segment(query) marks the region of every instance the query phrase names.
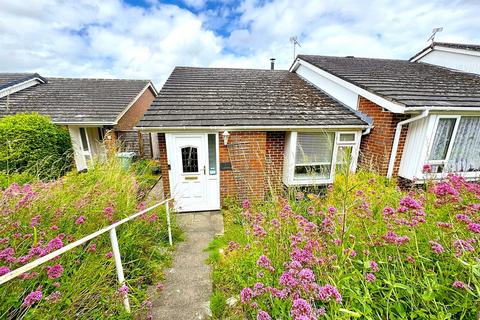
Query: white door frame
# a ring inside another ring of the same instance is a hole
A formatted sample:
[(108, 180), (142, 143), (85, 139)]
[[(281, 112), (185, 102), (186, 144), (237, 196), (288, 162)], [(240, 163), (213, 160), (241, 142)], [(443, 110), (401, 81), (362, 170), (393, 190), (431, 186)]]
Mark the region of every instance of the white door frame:
[[(171, 133), (165, 133), (168, 167), (169, 165), (169, 175), (170, 191), (173, 198), (175, 199), (175, 193), (176, 187), (182, 177), (181, 168), (181, 164), (175, 162), (175, 152), (177, 147), (175, 145), (175, 138), (180, 136), (183, 137), (194, 137), (203, 139), (203, 149), (201, 153), (205, 155), (199, 164), (199, 172), (203, 177), (203, 183), (206, 191), (205, 202), (199, 205), (195, 205), (194, 207), (184, 206), (175, 208), (177, 212), (198, 211), (220, 210), (220, 172), (219, 149), (219, 137), (218, 132), (173, 132)], [(215, 151), (216, 175), (210, 175), (209, 165), (209, 160), (208, 137), (209, 134), (214, 134), (215, 136), (216, 147)], [(205, 171), (202, 169), (205, 165)]]

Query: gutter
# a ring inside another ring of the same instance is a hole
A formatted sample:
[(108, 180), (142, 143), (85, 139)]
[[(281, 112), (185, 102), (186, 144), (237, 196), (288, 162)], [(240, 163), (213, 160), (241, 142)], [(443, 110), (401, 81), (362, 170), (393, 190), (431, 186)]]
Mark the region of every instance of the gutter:
[(395, 159), (396, 161), (396, 155), (400, 138), (401, 131), (404, 124), (408, 124), (424, 118), (428, 116), (430, 111), (430, 109), (425, 109), (421, 114), (412, 118), (402, 121), (397, 124), (394, 139), (388, 167), (387, 174), (387, 178), (391, 178), (393, 174)]
[(307, 131), (320, 130), (324, 129), (327, 130), (333, 130), (337, 129), (344, 130), (357, 130), (368, 129), (371, 125), (318, 125), (316, 126), (312, 125), (310, 126), (306, 125), (300, 126), (283, 125), (281, 126), (191, 126), (169, 127), (146, 127), (136, 126), (132, 129), (136, 130), (148, 132), (152, 132), (185, 131), (222, 131), (226, 130), (233, 131), (288, 131), (303, 130)]

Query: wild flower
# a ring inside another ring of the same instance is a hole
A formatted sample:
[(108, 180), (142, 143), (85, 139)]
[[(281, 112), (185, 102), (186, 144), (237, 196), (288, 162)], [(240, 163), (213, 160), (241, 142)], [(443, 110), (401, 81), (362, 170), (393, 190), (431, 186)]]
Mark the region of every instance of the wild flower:
[(456, 239), (458, 240), (454, 240), (452, 245), (455, 251), (455, 256), (459, 257), (465, 252), (471, 252), (475, 251), (474, 247), (471, 245), (471, 241), (460, 239)]
[(315, 276), (312, 270), (307, 268), (300, 270), (300, 272), (298, 274), (298, 279), (299, 279), (301, 284), (305, 286), (306, 285), (308, 285), (314, 282), (315, 282)]
[(257, 314), (257, 315), (256, 319), (259, 320), (271, 320), (271, 316), (265, 311), (261, 310), (259, 310)]
[(90, 252), (96, 252), (97, 245), (95, 244), (97, 243), (93, 243), (89, 245), (87, 251)]
[(75, 220), (75, 224), (80, 225), (84, 223), (86, 219), (86, 217), (82, 215)]
[(109, 259), (113, 257), (113, 253), (110, 251), (106, 253), (105, 256), (105, 257)]
[(142, 305), (143, 308), (147, 309), (151, 309), (153, 305), (152, 301), (149, 299), (147, 299), (143, 301), (141, 305)]
[(372, 273), (366, 273), (365, 276), (365, 280), (368, 282), (374, 282), (376, 280), (376, 276)]
[(0, 244), (4, 244), (8, 243), (10, 239), (9, 237), (4, 237), (6, 238), (0, 238)]
[(298, 201), (303, 200), (305, 196), (303, 192), (297, 192), (295, 195), (296, 200)]
[(438, 221), (436, 224), (437, 226), (441, 228), (448, 229), (452, 227), (452, 224), (447, 222)]
[(434, 185), (431, 190), (437, 197), (452, 196), (457, 197), (459, 194), (459, 192), (447, 182), (441, 182)]
[(0, 266), (0, 276), (4, 275), (10, 272), (11, 271), (9, 267), (5, 266)]
[(421, 209), (422, 207), (420, 203), (419, 203), (411, 197), (409, 196), (407, 196), (400, 200), (400, 205), (407, 208), (412, 209)]
[(244, 199), (242, 202), (242, 208), (245, 210), (249, 209), (251, 204), (249, 200), (248, 199)]
[(22, 305), (27, 307), (31, 306), (35, 303), (41, 300), (43, 295), (42, 291), (31, 291), (24, 299)]
[(369, 266), (372, 271), (374, 272), (378, 272), (379, 270), (379, 268), (377, 262), (372, 260), (372, 261), (369, 262)]
[(5, 249), (0, 251), (0, 260), (7, 260), (7, 261), (11, 258), (12, 258), (15, 253), (15, 249), (11, 247), (9, 247)]
[(468, 225), (468, 229), (473, 232), (476, 233), (480, 233), (480, 224), (478, 223), (470, 222)]
[(431, 244), (431, 248), (435, 253), (439, 254), (444, 252), (444, 249), (442, 245), (437, 242), (433, 241), (429, 241), (430, 246)]
[(59, 249), (63, 247), (64, 244), (63, 243), (62, 239), (58, 236), (49, 241), (45, 247), (45, 250), (49, 253)]
[(267, 291), (267, 289), (263, 283), (259, 282), (258, 282), (254, 284), (253, 289), (254, 295), (255, 297), (259, 296), (263, 294)]
[(463, 289), (467, 289), (470, 287), (467, 284), (461, 281), (455, 280), (457, 281), (454, 281), (452, 285), (454, 288)]
[(59, 229), (60, 228), (56, 225), (52, 225), (50, 228), (50, 230), (55, 231)]
[(54, 292), (45, 298), (45, 300), (51, 303), (55, 303), (59, 301), (60, 300), (62, 295), (61, 292), (57, 291)]
[(267, 233), (264, 228), (258, 225), (255, 225), (253, 228), (253, 235), (261, 238), (265, 237), (267, 234)]
[(118, 293), (122, 296), (126, 296), (128, 294), (129, 290), (128, 286), (125, 284), (124, 284), (119, 288), (118, 289)]
[(326, 286), (318, 287), (317, 291), (318, 290), (317, 294), (319, 299), (327, 302), (331, 300), (332, 299), (338, 303), (342, 302), (342, 297), (337, 288), (336, 287), (329, 284), (324, 285)]
[(47, 274), (49, 279), (54, 279), (58, 278), (63, 274), (64, 270), (64, 268), (59, 264), (58, 264), (51, 266), (47, 266)]
[(111, 206), (107, 207), (106, 207), (103, 212), (104, 212), (105, 216), (106, 216), (107, 220), (111, 221), (113, 220), (113, 216), (114, 210)]
[(160, 283), (157, 283), (156, 287), (156, 291), (159, 292), (160, 292), (164, 289), (164, 285), (163, 284), (159, 282)]
[(328, 208), (328, 213), (330, 216), (335, 214), (337, 211), (337, 209), (335, 207), (331, 206), (329, 207)]
[(31, 227), (37, 226), (40, 223), (41, 217), (42, 216), (39, 215), (32, 217), (30, 224)]
[(310, 304), (305, 300), (300, 298), (294, 300), (292, 305), (291, 312), (292, 317), (296, 320), (303, 319), (302, 317), (308, 317), (305, 319), (310, 319), (311, 316), (312, 318), (312, 308)]
[(280, 276), (279, 283), (282, 285), (286, 287), (286, 289), (290, 290), (290, 291), (294, 289), (294, 288), (298, 286), (298, 281), (294, 275), (290, 272), (285, 272)]
[(430, 173), (432, 172), (432, 168), (430, 164), (424, 164), (422, 170), (423, 173)]
[(466, 223), (470, 223), (471, 221), (470, 217), (468, 215), (462, 214), (458, 214), (455, 216), (457, 220), (462, 221)]
[(253, 298), (253, 291), (252, 289), (247, 287), (247, 288), (242, 289), (240, 295), (241, 299), (241, 303), (245, 304)]
[(270, 259), (264, 255), (263, 255), (259, 257), (256, 263), (257, 265), (268, 270), (272, 272), (275, 271), (274, 267), (273, 267)]

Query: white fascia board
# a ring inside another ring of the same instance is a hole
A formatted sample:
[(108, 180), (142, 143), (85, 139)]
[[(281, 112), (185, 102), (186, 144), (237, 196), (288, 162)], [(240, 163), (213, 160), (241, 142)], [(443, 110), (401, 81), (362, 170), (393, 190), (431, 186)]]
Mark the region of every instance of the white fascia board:
[(115, 124), (119, 123), (118, 122), (128, 111), (137, 101), (144, 93), (146, 90), (150, 88), (154, 93), (155, 98), (157, 95), (156, 89), (155, 89), (151, 83), (150, 81), (134, 98), (121, 113), (117, 116), (115, 120)]
[(434, 50), (431, 47), (429, 48), (420, 54), (416, 56), (411, 59), (410, 58), (410, 62), (415, 62), (419, 60), (428, 54), (432, 51)]
[(331, 131), (336, 130), (354, 130), (359, 131), (365, 129), (369, 127), (368, 125), (336, 125), (334, 126), (212, 126), (198, 127), (194, 126), (172, 127), (135, 127), (132, 129), (147, 132), (156, 132), (160, 131), (162, 132), (185, 131), (226, 131), (273, 131), (310, 131), (327, 130)]
[(468, 55), (476, 56), (480, 56), (480, 52), (471, 50), (462, 49), (458, 48), (454, 48), (446, 47), (439, 45), (435, 45), (434, 48), (434, 50), (436, 50), (448, 52), (461, 54)]
[(112, 126), (116, 124), (112, 122), (73, 122), (57, 121), (53, 121), (51, 122), (57, 125), (77, 126)]
[(430, 107), (427, 106), (423, 107), (407, 107), (405, 111), (405, 113), (409, 113), (409, 111), (413, 111), (414, 112), (427, 110), (427, 109), (431, 111), (447, 111), (452, 112), (450, 111), (475, 112), (480, 112), (480, 107), (444, 107), (432, 106)]
[(297, 59), (290, 69), (290, 72), (295, 72), (299, 65), (303, 65), (309, 68), (318, 73), (322, 76), (358, 94), (380, 106), (394, 113), (404, 113), (406, 107), (402, 104), (391, 101), (355, 85), (332, 74), (305, 61), (298, 58)]

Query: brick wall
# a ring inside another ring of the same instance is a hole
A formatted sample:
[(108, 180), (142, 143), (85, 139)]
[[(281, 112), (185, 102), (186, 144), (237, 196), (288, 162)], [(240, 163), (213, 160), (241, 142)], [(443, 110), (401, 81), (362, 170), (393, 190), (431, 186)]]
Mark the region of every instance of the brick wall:
[(148, 108), (151, 104), (155, 97), (153, 93), (150, 89), (147, 89), (133, 104), (129, 109), (119, 120), (115, 128), (117, 130), (131, 130), (141, 119)]
[[(381, 107), (365, 98), (359, 97), (359, 111), (363, 112), (373, 119), (373, 125), (374, 127), (368, 135), (362, 136), (359, 161), (359, 166), (365, 168), (374, 170), (378, 172), (382, 175), (386, 175), (387, 171), (397, 123), (408, 118), (409, 116), (394, 113), (387, 111), (382, 111)], [(397, 152), (396, 160), (394, 168), (394, 176), (397, 175), (408, 129), (408, 126), (403, 126)]]
[(277, 194), (281, 193), (284, 189), (282, 179), (283, 173), (284, 155), (286, 132), (267, 132), (266, 141), (266, 165), (267, 173), (265, 181), (266, 190)]
[(152, 157), (151, 146), (151, 141), (149, 133), (142, 133), (138, 131), (134, 130), (130, 130), (128, 131), (116, 131), (119, 142), (119, 147), (120, 151), (131, 151), (135, 152), (138, 156), (143, 157), (150, 158)]
[(164, 194), (165, 197), (170, 197), (169, 173), (168, 166), (167, 152), (166, 147), (166, 143), (165, 134), (163, 133), (158, 133), (158, 139), (160, 155), (160, 160), (159, 158), (162, 174), (162, 178)]

